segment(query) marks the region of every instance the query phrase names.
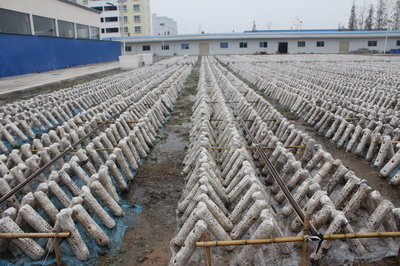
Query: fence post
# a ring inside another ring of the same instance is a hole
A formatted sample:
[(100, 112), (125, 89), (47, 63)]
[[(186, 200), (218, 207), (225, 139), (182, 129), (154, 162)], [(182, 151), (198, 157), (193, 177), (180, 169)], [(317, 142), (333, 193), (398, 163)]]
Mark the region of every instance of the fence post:
[[(302, 258), (302, 266), (307, 266), (307, 254), (308, 244), (308, 240), (304, 239), (303, 243)], [(304, 220), (304, 225), (303, 234), (304, 236), (309, 235), (309, 218), (307, 215)]]
[[(207, 266), (211, 266), (211, 250), (209, 246), (206, 246), (205, 249), (205, 265)], [(210, 241), (210, 235), (208, 232), (206, 235), (205, 233), (204, 240), (205, 242)]]

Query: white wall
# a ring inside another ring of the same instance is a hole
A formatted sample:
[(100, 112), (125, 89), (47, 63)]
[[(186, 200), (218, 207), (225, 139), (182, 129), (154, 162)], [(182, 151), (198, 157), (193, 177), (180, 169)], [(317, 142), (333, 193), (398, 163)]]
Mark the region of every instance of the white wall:
[[(289, 39), (277, 39), (239, 40), (228, 40), (190, 41), (170, 41), (166, 38), (163, 43), (170, 46), (169, 50), (161, 51), (162, 41), (152, 42), (138, 42), (132, 43), (128, 38), (126, 41), (126, 46), (132, 46), (132, 51), (126, 54), (134, 54), (147, 53), (156, 54), (160, 56), (168, 55), (170, 56), (175, 54), (180, 55), (199, 55), (199, 43), (209, 43), (209, 50), (210, 54), (254, 54), (262, 51), (271, 54), (277, 53), (279, 42), (288, 42), (288, 54), (308, 53), (312, 53), (316, 54), (321, 53), (339, 53), (339, 47), (340, 41), (349, 41), (349, 51), (353, 51), (362, 48), (367, 48), (371, 50), (376, 50), (383, 51), (385, 43), (385, 38), (346, 39), (327, 39), (319, 38), (302, 40), (301, 38), (297, 40)], [(400, 46), (396, 46), (397, 40), (400, 40), (400, 35), (399, 38), (388, 38), (387, 46), (387, 50), (400, 48)], [(368, 47), (368, 40), (377, 41), (377, 47)], [(260, 48), (258, 43), (268, 41), (268, 48)], [(239, 48), (239, 42), (247, 42), (248, 46), (247, 48)], [(151, 51), (145, 51), (142, 50), (142, 45), (150, 45)], [(297, 47), (299, 41), (306, 41), (306, 47)], [(324, 41), (325, 43), (324, 47), (316, 47), (317, 41)], [(228, 42), (228, 48), (220, 48), (220, 42)], [(189, 49), (181, 49), (181, 43), (189, 43)]]
[(66, 3), (60, 1), (48, 0), (9, 0), (5, 1), (1, 1), (0, 8), (41, 16), (55, 19), (68, 21), (91, 26), (100, 27), (100, 15), (97, 13), (89, 10)]

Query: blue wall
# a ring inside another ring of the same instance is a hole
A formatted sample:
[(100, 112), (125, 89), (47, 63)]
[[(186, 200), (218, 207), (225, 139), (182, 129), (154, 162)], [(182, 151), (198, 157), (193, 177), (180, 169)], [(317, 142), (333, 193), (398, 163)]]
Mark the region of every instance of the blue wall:
[(68, 67), (94, 63), (116, 61), (121, 54), (120, 43), (107, 41), (74, 39), (56, 37), (52, 37), (25, 35), (8, 34), (0, 33), (0, 77), (4, 77), (46, 71)]

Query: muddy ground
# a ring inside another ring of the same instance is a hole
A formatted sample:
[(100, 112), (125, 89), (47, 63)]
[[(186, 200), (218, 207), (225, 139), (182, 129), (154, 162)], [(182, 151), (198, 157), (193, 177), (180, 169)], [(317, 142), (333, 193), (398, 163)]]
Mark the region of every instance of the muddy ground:
[(191, 109), (194, 103), (199, 73), (199, 64), (197, 64), (189, 77), (172, 113), (160, 134), (160, 138), (140, 168), (129, 187), (129, 191), (122, 198), (130, 204), (135, 204), (142, 207), (142, 211), (135, 223), (126, 230), (121, 247), (115, 254), (108, 254), (100, 258), (99, 265), (119, 265), (123, 266), (134, 265), (168, 265), (172, 255), (169, 244), (176, 230), (177, 222), (175, 213), (184, 185), (184, 179), (182, 173), (182, 164), (189, 142), (189, 131), (192, 125), (190, 121)]

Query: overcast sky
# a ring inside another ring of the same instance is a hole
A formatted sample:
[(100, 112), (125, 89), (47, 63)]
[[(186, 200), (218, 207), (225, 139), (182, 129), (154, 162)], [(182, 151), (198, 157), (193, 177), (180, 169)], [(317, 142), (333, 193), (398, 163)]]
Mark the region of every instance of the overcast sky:
[[(159, 16), (166, 16), (172, 18), (177, 21), (179, 34), (192, 33), (199, 33), (199, 28), (206, 33), (220, 33), (241, 32), (252, 29), (253, 21), (255, 21), (257, 30), (264, 30), (269, 29), (267, 25), (273, 30), (295, 28), (294, 21), (296, 21), (296, 17), (303, 21), (301, 29), (338, 29), (339, 23), (347, 27), (353, 0), (247, 0), (243, 1), (231, 0), (150, 0), (151, 4), (151, 13), (155, 13)], [(356, 0), (356, 5), (362, 5), (363, 2), (376, 4), (374, 0)]]

